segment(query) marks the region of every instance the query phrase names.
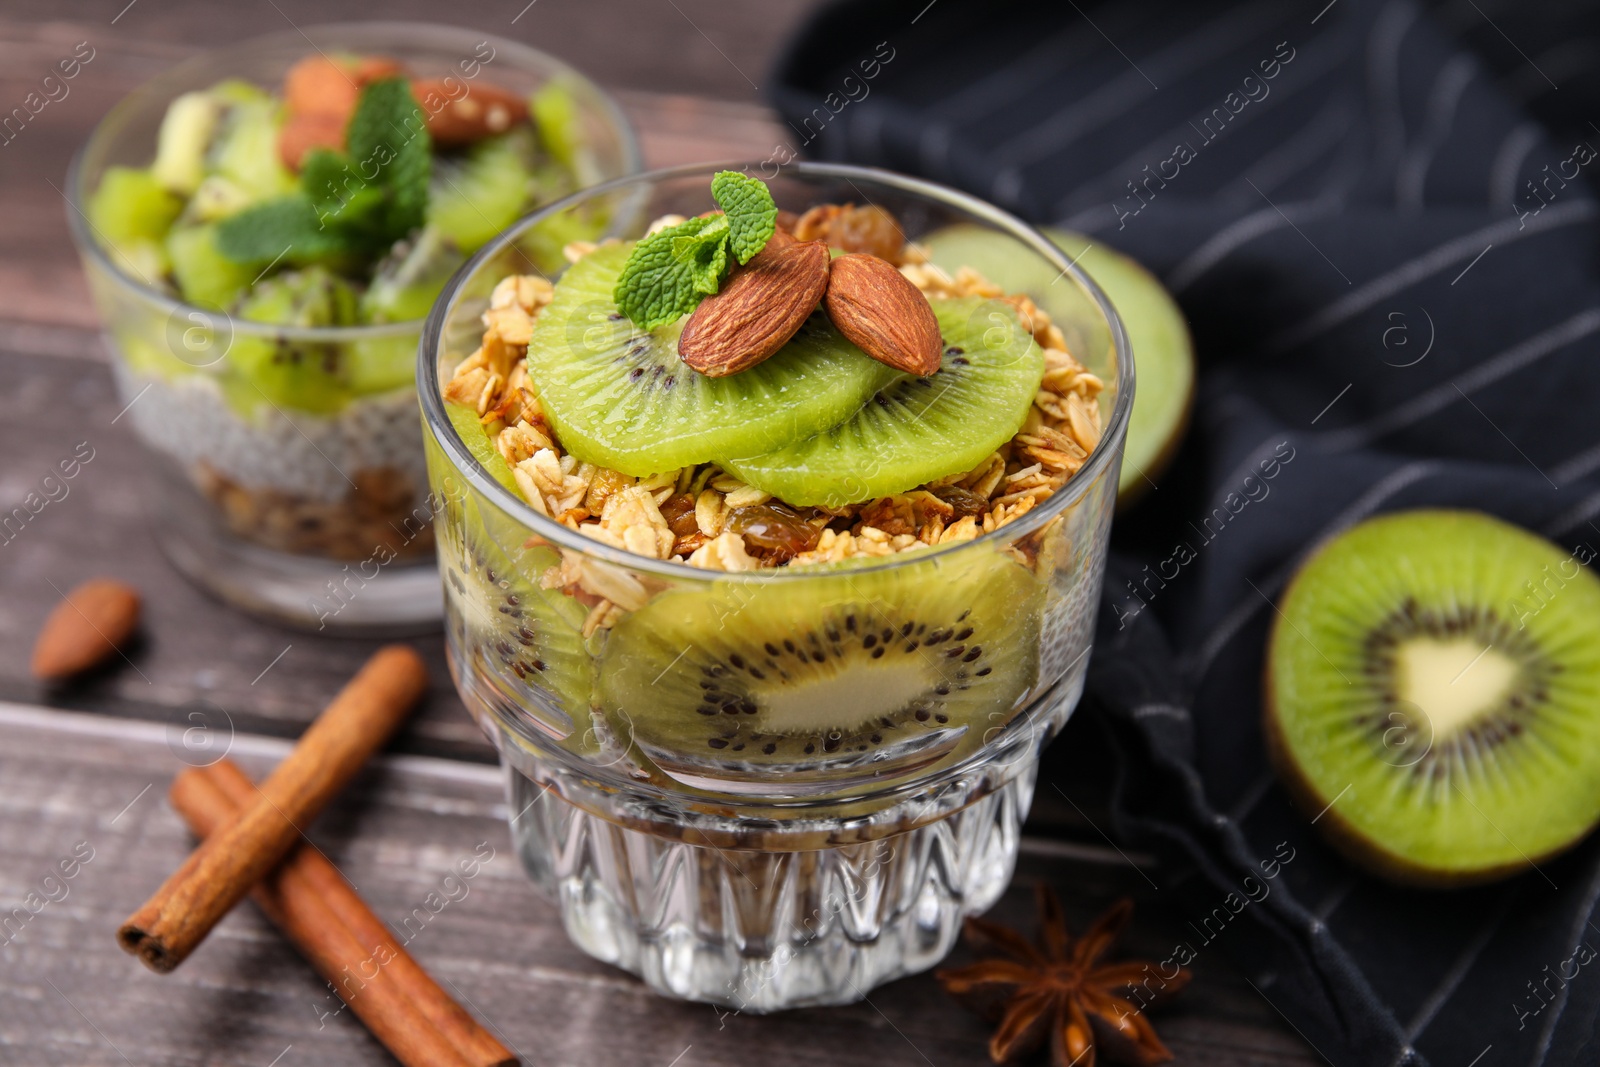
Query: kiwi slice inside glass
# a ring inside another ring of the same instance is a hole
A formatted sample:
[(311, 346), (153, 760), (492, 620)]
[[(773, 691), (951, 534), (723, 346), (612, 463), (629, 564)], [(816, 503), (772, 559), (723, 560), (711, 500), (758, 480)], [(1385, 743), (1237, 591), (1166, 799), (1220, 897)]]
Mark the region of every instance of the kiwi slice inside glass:
[(771, 453), (722, 460), (742, 480), (791, 504), (836, 507), (902, 492), (934, 479), (971, 469), (1018, 432), (1038, 391), (1044, 370), (1043, 354), (1009, 303), (976, 297), (931, 300), (944, 346), (941, 369), (926, 378), (900, 374), (843, 423)]
[(599, 704), (614, 736), (626, 740), (644, 761), (687, 785), (727, 792), (804, 795), (911, 772), (973, 750), (1015, 717), (1038, 678), (1038, 619), (1042, 585), (1033, 574), (1001, 552), (978, 548), (908, 559), (896, 567), (868, 572), (848, 565), (810, 572), (798, 580), (721, 579), (705, 587), (664, 593), (617, 624), (606, 644), (599, 670)]
[[(561, 562), (555, 549), (541, 542), (530, 546), (527, 530), (480, 503), (471, 491), (455, 494), (436, 490), (436, 496), (447, 514), (437, 542), (441, 575), (459, 609), (459, 622), (465, 632), (458, 646), (473, 659), (476, 673), (502, 694), (509, 706), (530, 711), (537, 727), (572, 750), (587, 753), (596, 747), (589, 714), (592, 688), (592, 662), (581, 633), (587, 609), (569, 596), (540, 587), (542, 573)], [(509, 466), (494, 449), (474, 410), (451, 404), (446, 407), (452, 423), (471, 453), (501, 484), (514, 485)]]
[[(1119, 503), (1126, 504), (1144, 492), (1175, 455), (1191, 410), (1195, 371), (1193, 346), (1182, 311), (1158, 280), (1134, 260), (1078, 233), (1045, 229), (1044, 234), (1101, 286), (1123, 321), (1138, 369), (1138, 383), (1125, 446), (1119, 486)], [(1027, 293), (1065, 333), (1071, 353), (1092, 368), (1103, 363), (1110, 340), (1099, 313), (1083, 292), (1037, 257), (1020, 254), (1011, 238), (977, 226), (957, 225), (923, 238), (934, 263), (952, 273), (966, 264), (1009, 293)]]
[(1516, 872), (1571, 846), (1600, 820), (1600, 581), (1562, 548), (1499, 520), (1475, 512), (1422, 510), (1369, 519), (1320, 548), (1293, 580), (1272, 633), (1265, 684), (1265, 731), (1271, 755), (1285, 784), (1331, 842), (1360, 864), (1397, 881), (1434, 886), (1486, 881)]
[(540, 403), (566, 449), (575, 457), (631, 475), (645, 476), (731, 455), (750, 455), (770, 451), (844, 421), (896, 374), (842, 338), (821, 312), (814, 315), (782, 350), (753, 368), (723, 378), (706, 378), (681, 362), (676, 345), (684, 320), (644, 333), (618, 311), (611, 294), (633, 244), (602, 247), (569, 268), (557, 282), (553, 302), (539, 315), (526, 356), (530, 377), (539, 384)]

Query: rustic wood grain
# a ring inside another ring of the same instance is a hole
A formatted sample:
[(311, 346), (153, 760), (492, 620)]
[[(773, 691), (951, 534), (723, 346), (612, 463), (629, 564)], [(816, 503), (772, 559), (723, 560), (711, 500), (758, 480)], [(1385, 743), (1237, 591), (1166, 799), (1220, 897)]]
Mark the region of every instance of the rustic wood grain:
[[(386, 1055), (347, 1014), (322, 1019), (337, 1006), (308, 968), (248, 904), (231, 913), (184, 967), (167, 977), (151, 974), (117, 949), (112, 935), (118, 920), (188, 853), (190, 840), (163, 797), (177, 763), (159, 725), (0, 704), (0, 904), (8, 913), (81, 841), (95, 851), (91, 861), (0, 949), (0, 1036), (6, 1062), (22, 1064), (136, 1065), (281, 1064), (355, 1065), (388, 1062)], [(954, 1008), (926, 975), (905, 979), (871, 993), (869, 1004), (767, 1017), (740, 1016), (658, 998), (629, 976), (590, 959), (567, 942), (552, 906), (535, 894), (510, 853), (499, 773), (489, 768), (429, 758), (382, 758), (313, 828), (312, 838), (392, 926), (416, 908), (458, 860), (486, 841), (496, 852), (459, 900), (444, 907), (407, 945), (420, 962), (532, 1065), (696, 1067), (758, 1063), (771, 1067), (981, 1064), (986, 1031), (976, 1019)], [(1214, 949), (1195, 962), (1198, 980), (1157, 1022), (1183, 1065), (1305, 1065), (1319, 1061), (1272, 1018), (1272, 1013)], [(1162, 957), (1186, 933), (1181, 920), (1165, 911), (1132, 867), (1026, 855), (1016, 886), (993, 914), (1007, 922), (1031, 925), (1028, 882), (1045, 877), (1064, 894), (1069, 921), (1079, 927), (1110, 898), (1127, 891), (1141, 901), (1128, 952)], [(232, 754), (252, 775), (261, 776), (287, 750), (283, 742), (239, 735)]]

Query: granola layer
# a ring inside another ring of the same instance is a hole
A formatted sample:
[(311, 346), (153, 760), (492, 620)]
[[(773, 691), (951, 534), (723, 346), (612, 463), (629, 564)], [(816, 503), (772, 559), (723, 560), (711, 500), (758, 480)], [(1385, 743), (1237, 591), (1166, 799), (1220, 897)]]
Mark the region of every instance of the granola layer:
[[(840, 508), (791, 507), (708, 462), (638, 479), (567, 455), (542, 412), (524, 357), (536, 318), (553, 298), (553, 284), (536, 276), (506, 276), (492, 292), (481, 346), (458, 366), (444, 391), (446, 401), (475, 408), (492, 442), (511, 467), (522, 497), (538, 512), (596, 541), (653, 559), (673, 560), (704, 569), (733, 572), (875, 557), (971, 539), (1019, 519), (1063, 486), (1082, 466), (1100, 439), (1102, 428), (1098, 397), (1105, 384), (1069, 353), (1062, 332), (1026, 294), (1007, 294), (971, 268), (963, 267), (952, 276), (931, 262), (921, 247), (908, 242), (898, 256), (900, 272), (928, 297), (985, 297), (1010, 302), (1043, 351), (1046, 373), (1019, 433), (969, 471), (949, 475), (906, 492)], [(646, 591), (627, 589), (570, 553), (543, 581), (593, 602), (588, 630), (610, 625), (620, 613), (642, 605)], [(565, 248), (568, 261), (576, 262), (596, 247), (580, 241)], [(653, 224), (651, 231), (682, 220), (669, 215)]]

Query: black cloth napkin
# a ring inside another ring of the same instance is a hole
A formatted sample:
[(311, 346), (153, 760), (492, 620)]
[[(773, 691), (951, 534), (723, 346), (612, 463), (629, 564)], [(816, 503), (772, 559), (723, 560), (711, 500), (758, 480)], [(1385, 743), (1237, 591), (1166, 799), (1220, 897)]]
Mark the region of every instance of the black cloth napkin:
[[(1268, 770), (1259, 725), (1263, 647), (1287, 578), (1317, 542), (1374, 513), (1430, 505), (1488, 510), (1570, 548), (1600, 548), (1600, 211), (1589, 183), (1600, 162), (1600, 14), (1593, 5), (1454, 0), (1430, 8), (1401, 0), (1276, 0), (1224, 5), (1165, 0), (1047, 3), (1003, 0), (852, 0), (821, 9), (793, 40), (768, 89), (803, 155), (890, 167), (965, 188), (1035, 221), (1084, 230), (1150, 265), (1180, 300), (1195, 337), (1201, 369), (1193, 424), (1178, 461), (1117, 525), (1083, 715), (1098, 719), (1117, 754), (1111, 835), (1162, 856), (1155, 879), (1193, 919), (1195, 965), (1222, 951), (1332, 1064), (1532, 1065), (1598, 1063), (1600, 846), (1595, 840), (1500, 885), (1447, 892), (1401, 890), (1362, 874), (1324, 846)], [(1195, 557), (1174, 567), (1179, 544)]]

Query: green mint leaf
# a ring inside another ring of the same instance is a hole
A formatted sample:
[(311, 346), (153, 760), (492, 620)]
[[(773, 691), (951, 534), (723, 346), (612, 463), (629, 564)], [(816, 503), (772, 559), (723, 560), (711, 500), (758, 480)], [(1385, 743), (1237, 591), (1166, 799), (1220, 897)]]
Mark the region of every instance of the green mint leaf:
[(300, 178), (301, 187), (320, 215), (336, 212), (349, 196), (349, 187), (353, 181), (349, 172), (348, 160), (342, 153), (319, 147), (308, 152), (303, 159)]
[(392, 77), (364, 87), (346, 132), (348, 172), (341, 175), (341, 183), (352, 189), (365, 185), (382, 188), (389, 193), (380, 228), (391, 244), (423, 224), (428, 200), (428, 183), (432, 165), (431, 144), (424, 117), (406, 80)]
[(777, 209), (770, 192), (762, 181), (734, 171), (721, 171), (713, 178), (711, 187), (713, 196), (724, 212), (729, 224), (732, 249), (740, 264), (746, 263), (762, 250), (775, 232)]
[(704, 296), (716, 291), (728, 265), (726, 248), (727, 226), (721, 217), (692, 218), (641, 240), (635, 247), (617, 280), (613, 295), (620, 311), (645, 331), (668, 323), (692, 311)]
[(675, 259), (691, 265), (694, 288), (705, 296), (717, 292), (727, 268), (727, 241), (729, 226), (725, 217), (720, 215), (706, 220), (696, 220), (704, 223), (696, 233), (674, 236), (671, 249)]
[(245, 264), (267, 264), (279, 259), (294, 263), (308, 263), (335, 257), (349, 251), (349, 244), (344, 235), (322, 224), (310, 199), (302, 194), (293, 194), (247, 208), (220, 221), (217, 232), (217, 246), (220, 253), (233, 262)]

